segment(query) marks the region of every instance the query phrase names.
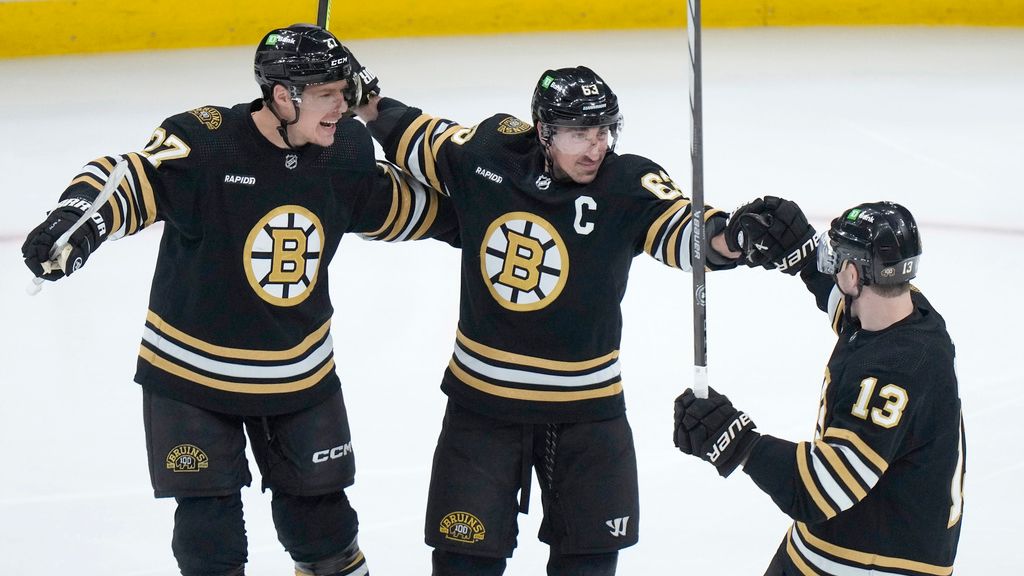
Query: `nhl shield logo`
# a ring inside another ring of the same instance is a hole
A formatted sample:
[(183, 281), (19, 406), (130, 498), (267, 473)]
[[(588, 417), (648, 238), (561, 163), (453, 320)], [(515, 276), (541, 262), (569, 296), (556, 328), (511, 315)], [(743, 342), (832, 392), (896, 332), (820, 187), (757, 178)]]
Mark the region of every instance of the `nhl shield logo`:
[(291, 170), (297, 167), (298, 160), (298, 156), (295, 154), (288, 154), (285, 158), (285, 167)]
[(556, 230), (550, 223), (536, 215), (525, 212), (513, 212), (501, 216), (492, 223), (486, 233), (481, 248), (481, 272), (491, 294), (500, 305), (513, 311), (533, 311), (546, 307), (558, 297), (565, 285), (569, 269), (569, 260), (566, 245)]
[(544, 174), (541, 174), (537, 179), (535, 183), (536, 187), (540, 190), (547, 190), (551, 183), (551, 178)]
[(300, 206), (286, 205), (275, 209), (261, 219), (252, 229), (247, 239), (243, 259), (246, 275), (252, 289), (264, 300), (277, 306), (294, 306), (305, 300), (312, 292), (316, 282), (322, 250), (323, 236), (323, 226), (315, 214)]

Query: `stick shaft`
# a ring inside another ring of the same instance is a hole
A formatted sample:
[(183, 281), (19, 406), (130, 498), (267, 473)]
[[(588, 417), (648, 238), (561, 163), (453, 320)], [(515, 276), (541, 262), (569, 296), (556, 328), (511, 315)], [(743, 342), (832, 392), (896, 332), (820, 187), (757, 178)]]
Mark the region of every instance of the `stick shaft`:
[(690, 72), (691, 151), (692, 185), (692, 256), (694, 360), (695, 375), (693, 389), (698, 398), (707, 398), (707, 346), (706, 323), (706, 290), (705, 279), (707, 240), (705, 232), (704, 212), (702, 114), (701, 23), (701, 0), (687, 0), (688, 16), (687, 22)]

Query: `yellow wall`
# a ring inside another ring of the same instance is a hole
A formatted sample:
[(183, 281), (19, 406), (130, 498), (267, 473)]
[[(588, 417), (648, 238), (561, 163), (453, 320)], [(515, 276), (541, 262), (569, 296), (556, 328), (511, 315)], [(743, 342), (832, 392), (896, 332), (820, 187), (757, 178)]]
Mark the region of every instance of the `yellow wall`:
[[(4, 39), (0, 44), (0, 57), (131, 50), (255, 44), (266, 31), (274, 27), (316, 20), (315, 0), (132, 0), (0, 0), (0, 22)], [(561, 30), (680, 27), (684, 24), (685, 0), (407, 0), (337, 1), (330, 28), (343, 38), (476, 34)], [(703, 25), (710, 27), (815, 25), (881, 25), (894, 24), (1024, 26), (1024, 0), (703, 0)]]

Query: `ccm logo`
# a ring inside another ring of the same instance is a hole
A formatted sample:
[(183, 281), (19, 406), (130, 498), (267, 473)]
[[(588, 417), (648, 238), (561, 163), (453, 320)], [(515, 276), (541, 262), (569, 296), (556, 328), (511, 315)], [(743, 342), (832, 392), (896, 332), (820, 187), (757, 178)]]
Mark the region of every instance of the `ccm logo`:
[(335, 459), (341, 458), (347, 456), (352, 453), (352, 449), (351, 442), (326, 450), (315, 452), (312, 457), (312, 461), (315, 463), (320, 463)]
[(751, 421), (745, 413), (741, 413), (738, 417), (732, 421), (726, 430), (717, 440), (712, 451), (707, 453), (710, 462), (715, 463), (725, 449), (727, 449), (738, 432), (742, 431), (747, 425), (751, 424)]

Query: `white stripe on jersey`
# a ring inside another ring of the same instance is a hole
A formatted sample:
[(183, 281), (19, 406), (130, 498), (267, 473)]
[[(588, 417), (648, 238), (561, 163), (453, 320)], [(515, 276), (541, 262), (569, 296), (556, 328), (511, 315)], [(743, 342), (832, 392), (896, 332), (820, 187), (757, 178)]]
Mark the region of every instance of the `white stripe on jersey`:
[(457, 342), (454, 353), (458, 361), (473, 371), (490, 379), (517, 384), (528, 384), (567, 387), (578, 387), (598, 384), (619, 376), (621, 372), (621, 367), (617, 358), (611, 365), (590, 374), (570, 376), (561, 376), (499, 367), (488, 364), (467, 353)]
[(404, 241), (415, 232), (428, 201), (427, 198), (427, 192), (424, 185), (417, 181), (407, 179), (413, 204), (412, 214), (407, 221), (405, 228), (402, 231), (393, 241)]
[(811, 453), (812, 464), (815, 475), (832, 500), (844, 511), (852, 507), (854, 503), (846, 494), (838, 481), (833, 477), (828, 469), (821, 460), (817, 451), (812, 448)]
[(406, 165), (409, 173), (413, 175), (419, 181), (425, 183), (429, 182), (423, 169), (420, 164), (419, 153), (423, 144), (423, 139), (424, 135), (420, 134), (416, 139), (409, 147), (406, 154)]
[(860, 458), (853, 450), (843, 445), (833, 444), (829, 443), (830, 446), (840, 451), (847, 461), (864, 482), (869, 490), (876, 484), (879, 479), (878, 475), (873, 472)]
[(256, 379), (266, 379), (293, 378), (306, 374), (321, 364), (328, 358), (334, 345), (330, 334), (321, 345), (305, 358), (297, 362), (272, 366), (250, 365), (212, 360), (183, 348), (146, 327), (142, 339), (153, 347), (181, 363), (218, 375), (235, 378)]
[(793, 542), (802, 555), (816, 568), (825, 574), (835, 576), (901, 576), (900, 574), (881, 570), (874, 568), (864, 569), (838, 563), (822, 556), (814, 552), (803, 542), (798, 533), (798, 529), (794, 526), (791, 533)]

